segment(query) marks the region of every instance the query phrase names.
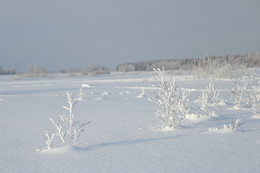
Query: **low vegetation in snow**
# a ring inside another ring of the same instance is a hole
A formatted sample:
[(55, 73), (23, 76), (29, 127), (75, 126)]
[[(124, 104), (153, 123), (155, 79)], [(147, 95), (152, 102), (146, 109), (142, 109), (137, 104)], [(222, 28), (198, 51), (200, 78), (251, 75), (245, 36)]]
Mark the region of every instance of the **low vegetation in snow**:
[(75, 99), (73, 95), (71, 93), (67, 92), (67, 97), (69, 106), (63, 106), (64, 109), (68, 111), (68, 115), (60, 115), (60, 119), (59, 122), (55, 122), (52, 117), (50, 119), (51, 123), (55, 126), (57, 131), (53, 133), (49, 133), (46, 129), (45, 133), (47, 149), (49, 150), (53, 148), (55, 144), (54, 142), (55, 142), (54, 138), (58, 138), (60, 142), (56, 144), (56, 146), (69, 145), (73, 145), (77, 144), (77, 140), (80, 136), (84, 130), (85, 126), (89, 124), (90, 122), (91, 121), (84, 123), (86, 122), (79, 121), (75, 119), (75, 115), (73, 111), (74, 106), (78, 103), (78, 99)]

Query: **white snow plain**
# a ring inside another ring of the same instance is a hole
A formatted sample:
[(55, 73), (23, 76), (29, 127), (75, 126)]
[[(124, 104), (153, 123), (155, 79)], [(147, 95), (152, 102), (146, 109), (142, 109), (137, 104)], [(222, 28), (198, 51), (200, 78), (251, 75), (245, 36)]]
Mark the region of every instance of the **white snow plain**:
[[(178, 127), (172, 131), (162, 130), (163, 125), (155, 116), (157, 105), (148, 101), (148, 96), (152, 96), (155, 91), (153, 85), (157, 85), (153, 79), (151, 73), (135, 73), (123, 75), (114, 74), (92, 77), (87, 76), (75, 77), (68, 77), (45, 79), (27, 79), (11, 80), (9, 76), (0, 76), (0, 173), (14, 173), (18, 172), (35, 173), (50, 172), (61, 173), (67, 172), (74, 173), (82, 173), (105, 172), (120, 173), (124, 172), (143, 173), (202, 172), (231, 172), (242, 173), (246, 172), (255, 173), (260, 172), (260, 120), (258, 115), (254, 115), (251, 109), (232, 109), (232, 104), (228, 103), (221, 106), (221, 111), (217, 117), (199, 119), (194, 115), (189, 116), (187, 125)], [(81, 143), (75, 146), (56, 147), (50, 151), (46, 150), (45, 139), (43, 135), (45, 130), (56, 131), (49, 120), (50, 116), (57, 121), (64, 112), (63, 105), (67, 105), (66, 92), (71, 92), (78, 98), (80, 87), (83, 87), (83, 97), (74, 108), (76, 119), (91, 121), (79, 139)], [(208, 79), (197, 79), (192, 76), (176, 76), (177, 82), (181, 83), (182, 87), (191, 91), (191, 105), (194, 112), (199, 111), (199, 106), (195, 101), (206, 88), (208, 83)], [(232, 80), (217, 80), (216, 86), (224, 100), (229, 100), (229, 93), (232, 88)], [(223, 125), (230, 123), (239, 118), (245, 123), (235, 131), (223, 129)], [(253, 80), (248, 78), (249, 82)]]

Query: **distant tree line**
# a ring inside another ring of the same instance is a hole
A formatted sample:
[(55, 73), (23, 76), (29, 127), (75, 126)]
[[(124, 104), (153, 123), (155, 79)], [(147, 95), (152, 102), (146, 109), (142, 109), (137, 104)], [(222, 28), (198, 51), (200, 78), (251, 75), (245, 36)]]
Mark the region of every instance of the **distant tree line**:
[(63, 70), (65, 69), (57, 71), (56, 73), (62, 73), (66, 74), (66, 73), (70, 75), (75, 75), (79, 74), (84, 75), (94, 75), (109, 74), (110, 72), (110, 70), (106, 67), (98, 65), (93, 65), (89, 66), (85, 69), (73, 69)]
[(213, 56), (207, 56), (200, 58), (193, 58), (173, 59), (163, 60), (147, 61), (141, 62), (127, 63), (119, 65), (116, 67), (116, 71), (124, 72), (137, 71), (152, 71), (154, 67), (155, 68), (161, 68), (163, 65), (165, 70), (190, 70), (210, 68), (214, 65), (214, 68), (221, 67), (222, 69), (223, 65), (233, 67), (260, 67), (260, 53), (253, 53), (255, 54), (237, 55)]
[(16, 74), (16, 70), (13, 68), (10, 70), (3, 69), (0, 65), (0, 75), (11, 75)]
[[(243, 68), (248, 67), (260, 67), (260, 53), (251, 53), (253, 54), (239, 55), (212, 56), (207, 56), (200, 58), (189, 58), (177, 59), (159, 60), (139, 62), (127, 63), (121, 64), (116, 67), (116, 71), (122, 72), (141, 71), (151, 71), (155, 68), (159, 68), (164, 67), (165, 70), (194, 70), (201, 71), (205, 74), (210, 74), (217, 70), (219, 75), (225, 75), (226, 72), (235, 69), (243, 67)], [(0, 65), (0, 75), (10, 75), (17, 74), (23, 77), (31, 77), (35, 78), (42, 77), (51, 77), (52, 74), (59, 73), (71, 75), (92, 75), (109, 74), (110, 70), (106, 67), (98, 65), (94, 65), (90, 66), (85, 69), (64, 69), (52, 72), (46, 70), (44, 66), (34, 65), (29, 67), (29, 72), (18, 72), (13, 68), (9, 70), (3, 69)]]
[(37, 65), (31, 65), (28, 70), (28, 72), (22, 72), (24, 71), (16, 72), (14, 68), (10, 69), (12, 70), (7, 70), (3, 69), (0, 65), (0, 75), (17, 75), (16, 77), (12, 77), (13, 79), (20, 78), (42, 78), (51, 77), (55, 74), (60, 74), (72, 76), (79, 75), (94, 75), (109, 74), (110, 72), (110, 70), (106, 67), (98, 65), (95, 65), (89, 66), (85, 69), (80, 69), (76, 68), (70, 69), (65, 69), (54, 71), (47, 71), (44, 66), (40, 66), (36, 64)]

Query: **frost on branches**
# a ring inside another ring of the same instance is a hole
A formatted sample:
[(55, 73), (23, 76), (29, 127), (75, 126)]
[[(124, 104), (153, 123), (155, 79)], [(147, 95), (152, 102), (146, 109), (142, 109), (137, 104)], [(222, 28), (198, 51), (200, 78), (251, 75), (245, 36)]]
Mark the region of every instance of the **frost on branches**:
[(244, 123), (241, 119), (237, 118), (239, 119), (236, 119), (236, 121), (232, 121), (232, 123), (230, 124), (225, 124), (224, 123), (223, 128), (219, 129), (220, 128), (209, 128), (209, 132), (220, 133), (225, 133), (230, 132), (237, 131), (237, 128), (243, 125)]
[(210, 75), (208, 87), (207, 86), (206, 91), (203, 92), (201, 97), (197, 100), (201, 103), (201, 107), (200, 107), (203, 112), (203, 115), (212, 117), (216, 117), (220, 109), (219, 110), (219, 105), (224, 103), (223, 99), (219, 98), (219, 91), (215, 89), (215, 78), (211, 76)]
[(254, 113), (257, 117), (257, 114), (259, 117), (260, 113), (260, 79), (258, 79), (257, 78), (256, 83), (252, 88), (251, 92), (249, 94), (249, 102), (250, 106), (254, 112)]
[(238, 79), (233, 81), (234, 87), (232, 88), (231, 95), (231, 100), (233, 103), (235, 108), (240, 108), (244, 106), (246, 101), (245, 93), (246, 91), (246, 84), (243, 85), (245, 86), (241, 86), (239, 83), (239, 80)]
[(160, 106), (160, 110), (157, 110), (155, 114), (157, 118), (161, 120), (167, 124), (167, 129), (173, 129), (177, 126), (186, 118), (186, 114), (190, 113), (189, 100), (189, 93), (181, 90), (180, 86), (178, 85), (177, 84), (175, 79), (171, 79), (168, 81), (166, 81), (165, 76), (164, 67), (162, 70), (158, 68), (159, 69), (154, 69), (155, 73), (156, 73), (155, 80), (159, 82), (159, 83), (158, 87), (157, 85), (158, 93), (155, 93), (155, 96), (149, 99), (154, 102), (158, 105)]
[(224, 123), (224, 128), (234, 130), (232, 131), (236, 131), (238, 127), (242, 126), (244, 123), (241, 119), (238, 118), (236, 121), (232, 121), (232, 123), (227, 125), (225, 124)]
[(64, 109), (68, 111), (68, 115), (60, 115), (60, 120), (56, 123), (51, 117), (50, 120), (51, 122), (55, 127), (57, 131), (55, 133), (51, 133), (51, 135), (46, 129), (45, 133), (47, 149), (50, 149), (54, 147), (54, 140), (56, 136), (56, 140), (60, 141), (60, 144), (55, 144), (58, 145), (73, 145), (77, 144), (77, 140), (78, 138), (84, 130), (85, 126), (90, 123), (90, 121), (86, 123), (85, 122), (77, 121), (75, 119), (75, 115), (73, 111), (73, 107), (77, 104), (78, 100), (77, 98), (76, 100), (72, 94), (67, 92), (68, 104), (68, 106), (63, 106)]

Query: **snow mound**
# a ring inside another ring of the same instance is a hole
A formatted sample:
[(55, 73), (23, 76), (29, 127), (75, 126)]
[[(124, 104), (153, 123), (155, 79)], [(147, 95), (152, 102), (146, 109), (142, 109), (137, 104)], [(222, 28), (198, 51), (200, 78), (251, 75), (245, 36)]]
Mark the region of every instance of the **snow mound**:
[(250, 118), (254, 119), (260, 119), (260, 114), (256, 115), (255, 115)]
[(175, 128), (168, 126), (165, 127), (158, 130), (164, 132), (172, 131), (175, 130), (173, 129)]
[(210, 117), (208, 116), (203, 116), (196, 114), (187, 114), (186, 116), (186, 120), (189, 122), (199, 122), (208, 120)]
[(84, 88), (90, 88), (90, 85), (88, 84), (81, 84), (81, 87)]
[(235, 120), (237, 121), (232, 121), (232, 123), (230, 124), (224, 124), (222, 129), (214, 128), (209, 128), (209, 132), (218, 133), (228, 133), (238, 130), (236, 129), (244, 124), (244, 122), (239, 118), (237, 119)]
[(232, 112), (232, 110), (236, 111), (237, 109), (237, 111), (244, 110), (248, 110), (248, 108), (240, 107), (234, 106), (232, 107), (226, 108), (227, 110), (231, 110)]
[(152, 130), (158, 132), (171, 132), (175, 130), (175, 128), (174, 127), (166, 126), (164, 127), (153, 127)]
[(81, 150), (80, 147), (79, 147), (72, 145), (65, 145), (67, 146), (62, 146), (54, 148), (48, 149), (47, 148), (45, 149), (39, 150), (41, 149), (35, 150), (41, 153), (42, 154), (62, 154), (71, 152)]
[(38, 150), (40, 153), (45, 154), (62, 154), (67, 152), (73, 149), (73, 146), (60, 146), (62, 147), (51, 148), (53, 149), (48, 149)]
[(228, 128), (224, 128), (220, 129), (216, 128), (209, 128), (208, 132), (210, 133), (214, 133), (223, 134), (231, 133), (234, 131), (232, 129)]

